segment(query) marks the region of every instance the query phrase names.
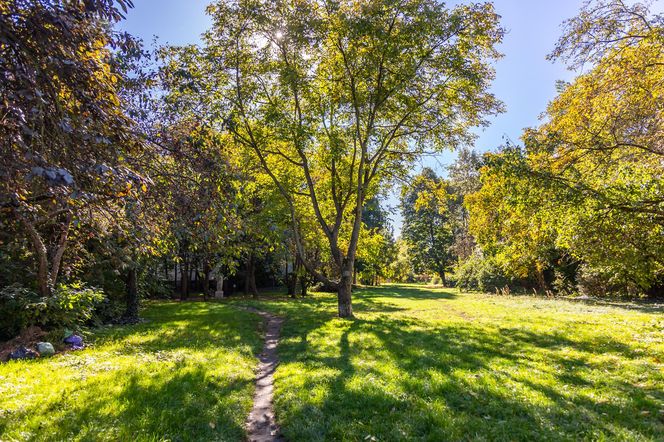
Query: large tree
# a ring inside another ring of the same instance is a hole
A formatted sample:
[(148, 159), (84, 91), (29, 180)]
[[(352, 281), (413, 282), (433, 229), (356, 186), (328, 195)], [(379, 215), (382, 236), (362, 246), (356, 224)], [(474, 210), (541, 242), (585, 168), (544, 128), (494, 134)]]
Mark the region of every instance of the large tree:
[(523, 275), (535, 275), (544, 288), (542, 270), (553, 267), (562, 253), (620, 291), (645, 292), (661, 284), (664, 276), (664, 111), (664, 17), (650, 14), (644, 4), (628, 5), (618, 0), (588, 2), (577, 16), (565, 22), (563, 34), (551, 57), (565, 59), (573, 69), (585, 67), (572, 82), (559, 85), (559, 95), (549, 104), (541, 126), (526, 130), (523, 138), (524, 148), (508, 147), (498, 154), (488, 156), (481, 175), (482, 188), (466, 200), (471, 214), (471, 230), (485, 250), (497, 256), (506, 269)]
[(469, 214), (464, 202), (466, 196), (475, 192), (480, 189), (481, 185), (480, 178), (480, 169), (482, 165), (482, 159), (478, 153), (472, 150), (465, 148), (460, 150), (457, 159), (448, 167), (449, 181), (452, 192), (455, 196), (451, 205), (451, 212), (454, 239), (452, 247), (453, 253), (457, 258), (459, 262), (464, 261), (471, 257), (475, 249), (475, 240), (473, 236), (469, 231)]
[(490, 61), (498, 57), (495, 47), (504, 33), (498, 24), (498, 17), (490, 3), (460, 5), (449, 9), (435, 0), (326, 1), (219, 1), (209, 8), (214, 27), (205, 35), (206, 46), (196, 87), (205, 84), (211, 114), (222, 120), (240, 143), (250, 148), (289, 206), (295, 245), (300, 257), (305, 258), (301, 222), (311, 215), (328, 244), (335, 274), (324, 275), (303, 258), (307, 270), (326, 285), (337, 287), (339, 317), (352, 317), (351, 289), (365, 200), (375, 194), (379, 185), (395, 174), (403, 173), (420, 154), (459, 146), (472, 141), (471, 127), (484, 124), (486, 115), (500, 111), (500, 103), (487, 91), (494, 74)]
[(114, 70), (112, 48), (119, 52), (135, 43), (126, 35), (114, 33), (109, 24), (121, 19), (121, 11), (132, 5), (130, 0), (96, 0), (57, 2), (41, 0), (9, 0), (0, 3), (0, 161), (0, 205), (2, 209), (1, 226), (29, 239), (36, 264), (38, 289), (43, 296), (48, 296), (60, 273), (72, 226), (100, 211), (122, 208), (121, 200), (145, 187), (144, 179), (132, 171), (127, 158), (141, 146), (132, 133), (132, 121), (124, 115), (118, 91), (119, 73)]
[(442, 179), (430, 168), (424, 168), (420, 174), (415, 177), (410, 185), (403, 188), (401, 199), (401, 211), (403, 218), (402, 237), (408, 245), (410, 255), (416, 271), (421, 272), (431, 272), (440, 276), (444, 285), (446, 284), (446, 273), (453, 262), (452, 246), (454, 241), (452, 204), (455, 198), (448, 183)]
[(524, 139), (535, 181), (550, 186), (557, 205), (550, 218), (558, 233), (558, 244), (573, 251), (574, 256), (591, 266), (641, 291), (660, 281), (664, 273), (664, 15), (652, 15), (646, 5), (638, 3), (629, 5), (620, 0), (592, 1), (575, 17), (565, 23), (564, 33), (551, 56), (567, 61), (571, 68), (586, 68), (573, 82), (561, 86), (560, 93), (548, 106), (545, 124), (526, 132)]

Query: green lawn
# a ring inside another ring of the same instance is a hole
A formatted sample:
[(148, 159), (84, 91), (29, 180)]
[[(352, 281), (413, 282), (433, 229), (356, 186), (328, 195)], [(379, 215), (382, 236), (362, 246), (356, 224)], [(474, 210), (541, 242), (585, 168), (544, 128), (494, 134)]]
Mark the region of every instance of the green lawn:
[(289, 440), (383, 440), (664, 440), (664, 316), (658, 308), (634, 305), (608, 306), (526, 297), (502, 297), (405, 286), (390, 286), (356, 292), (355, 301), (356, 320), (334, 319), (335, 301), (332, 295), (318, 295), (307, 301), (276, 300), (251, 303), (286, 316), (279, 352), (282, 362), (275, 375), (276, 416)]
[(152, 304), (142, 314), (149, 322), (134, 326), (104, 328), (94, 333), (91, 348), (46, 359), (0, 364), (0, 441), (26, 440), (45, 441), (83, 440), (88, 441), (167, 441), (243, 440), (243, 426), (252, 404), (255, 355), (263, 346), (258, 327), (260, 320), (257, 316), (225, 305), (197, 302)]
[(261, 300), (237, 299), (221, 303), (153, 303), (143, 312), (149, 322), (135, 326), (102, 328), (92, 334), (93, 348), (48, 359), (0, 365), (0, 441), (23, 440), (244, 440), (243, 425), (251, 407), (255, 356), (262, 347), (258, 316), (236, 308), (240, 305), (252, 305), (286, 316), (279, 349), (281, 363), (275, 374), (275, 406), (278, 419), (289, 441), (346, 440), (664, 440), (664, 315), (661, 309), (640, 305), (591, 305), (560, 300), (473, 294), (411, 286), (388, 286), (355, 292), (356, 320), (335, 319), (336, 303), (334, 295), (322, 294), (296, 301), (276, 296)]

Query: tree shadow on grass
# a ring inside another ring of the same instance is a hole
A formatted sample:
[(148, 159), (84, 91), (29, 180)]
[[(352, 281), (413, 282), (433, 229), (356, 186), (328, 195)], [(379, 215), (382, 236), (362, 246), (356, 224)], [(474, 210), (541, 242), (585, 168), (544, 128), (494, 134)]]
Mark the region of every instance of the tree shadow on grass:
[[(21, 430), (30, 435), (29, 440), (51, 441), (74, 440), (169, 440), (173, 441), (220, 440), (244, 440), (243, 419), (237, 417), (245, 414), (247, 390), (253, 391), (253, 382), (249, 380), (231, 380), (210, 376), (206, 368), (199, 365), (173, 367), (173, 371), (147, 372), (137, 373), (131, 369), (116, 373), (112, 377), (106, 376), (101, 379), (65, 389), (61, 398), (52, 397), (45, 403), (36, 404), (14, 415), (14, 419), (23, 422)], [(0, 434), (4, 433), (7, 422), (0, 425)], [(35, 414), (39, 416), (38, 422), (27, 418)]]
[[(663, 398), (661, 392), (639, 388), (609, 374), (597, 386), (581, 373), (593, 355), (611, 351), (629, 359), (635, 356), (629, 346), (605, 337), (595, 341), (577, 341), (555, 334), (526, 332), (520, 329), (484, 329), (465, 323), (424, 327), (418, 321), (381, 317), (371, 320), (357, 320), (336, 324), (342, 330), (329, 338), (337, 344), (337, 352), (311, 347), (308, 336), (319, 331), (320, 324), (310, 318), (298, 321), (285, 331), (286, 339), (280, 349), (284, 368), (294, 367), (304, 371), (277, 378), (277, 413), (286, 435), (294, 440), (355, 440), (374, 437), (378, 440), (462, 440), (478, 438), (492, 440), (562, 440), (606, 437), (613, 438), (655, 438), (662, 426), (657, 417)], [(543, 371), (542, 375), (554, 380), (555, 387), (523, 374), (529, 370), (543, 370), (535, 361), (535, 356), (546, 358), (552, 369)], [(604, 395), (620, 395), (621, 401), (613, 401), (578, 393), (574, 389), (588, 387), (600, 389)], [(585, 354), (586, 358), (564, 356), (557, 351), (565, 346)], [(564, 393), (556, 389), (564, 386), (572, 389)], [(646, 409), (649, 415), (639, 414)]]
[(257, 354), (262, 347), (262, 339), (257, 332), (257, 325), (262, 322), (260, 317), (252, 313), (229, 308), (222, 303), (166, 303), (151, 307), (147, 322), (136, 325), (109, 328), (98, 330), (92, 344), (97, 347), (110, 343), (117, 343), (120, 347), (114, 351), (123, 354), (133, 354), (140, 352), (175, 351), (180, 349), (199, 350), (207, 348), (217, 348), (221, 346), (228, 348), (250, 345), (252, 354)]
[(610, 307), (619, 308), (627, 310), (638, 311), (644, 313), (664, 313), (664, 302), (661, 300), (630, 300), (626, 301), (595, 298), (586, 299), (574, 298), (569, 298), (569, 301), (577, 303), (581, 303), (589, 306)]
[(382, 297), (390, 297), (399, 299), (422, 300), (449, 299), (455, 299), (457, 295), (452, 288), (437, 288), (433, 289), (429, 287), (423, 286), (395, 285), (386, 285), (367, 288), (360, 288), (355, 291), (361, 295), (360, 301), (367, 299)]
[(245, 440), (244, 421), (250, 409), (253, 395), (253, 357), (262, 347), (262, 340), (256, 328), (261, 319), (252, 313), (238, 311), (219, 304), (207, 306), (198, 303), (186, 305), (162, 304), (151, 306), (146, 313), (150, 321), (137, 325), (106, 328), (98, 331), (90, 350), (23, 363), (23, 382), (32, 384), (31, 375), (33, 368), (38, 376), (49, 373), (62, 379), (58, 384), (44, 379), (32, 385), (29, 396), (16, 398), (23, 404), (10, 413), (0, 411), (0, 440), (9, 437), (19, 440), (183, 440)]

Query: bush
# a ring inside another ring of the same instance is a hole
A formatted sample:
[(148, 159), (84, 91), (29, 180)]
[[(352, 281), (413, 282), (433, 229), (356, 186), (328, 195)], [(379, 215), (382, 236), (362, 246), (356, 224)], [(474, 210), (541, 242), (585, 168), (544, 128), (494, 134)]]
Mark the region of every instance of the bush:
[(126, 302), (119, 300), (106, 297), (101, 302), (96, 305), (92, 315), (92, 321), (94, 326), (99, 326), (110, 323), (116, 323), (121, 319), (125, 312), (126, 308)]
[(440, 276), (436, 275), (435, 275), (431, 278), (430, 283), (432, 285), (441, 285), (442, 283), (442, 279)]
[[(173, 289), (171, 281), (161, 279), (154, 277), (146, 277), (142, 278), (139, 278), (138, 285), (138, 291), (140, 296), (150, 299), (170, 299), (173, 295)], [(127, 293), (123, 293), (124, 296)]]
[(484, 257), (479, 254), (473, 254), (469, 259), (459, 266), (456, 273), (456, 283), (459, 288), (463, 290), (489, 292), (493, 292), (503, 288), (509, 284), (509, 280), (503, 271), (493, 258), (489, 257)]
[(105, 299), (104, 293), (94, 288), (85, 287), (80, 284), (60, 285), (50, 297), (41, 297), (33, 291), (18, 285), (10, 285), (0, 290), (0, 339), (6, 340), (15, 336), (23, 329), (33, 325), (39, 325), (47, 328), (62, 327), (74, 328), (83, 324), (91, 319), (96, 306)]
[(30, 325), (30, 315), (27, 306), (39, 302), (39, 296), (33, 291), (17, 284), (14, 284), (3, 288), (0, 292), (0, 341), (8, 340), (14, 337), (23, 329)]
[(555, 268), (554, 273), (554, 278), (552, 283), (554, 290), (556, 294), (561, 295), (567, 296), (571, 295), (575, 292), (575, 288), (574, 281), (569, 276)]
[(579, 267), (576, 277), (577, 283), (577, 289), (580, 295), (594, 297), (607, 296), (635, 296), (640, 294), (644, 291), (634, 283), (621, 279), (616, 273), (609, 269), (597, 268), (584, 264)]

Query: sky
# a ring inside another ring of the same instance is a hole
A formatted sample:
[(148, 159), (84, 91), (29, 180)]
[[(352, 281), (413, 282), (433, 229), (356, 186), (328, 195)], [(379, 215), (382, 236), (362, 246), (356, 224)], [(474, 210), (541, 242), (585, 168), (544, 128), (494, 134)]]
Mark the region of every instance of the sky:
[[(517, 143), (524, 128), (537, 125), (539, 116), (546, 108), (547, 103), (555, 97), (556, 80), (571, 80), (575, 74), (567, 70), (563, 63), (552, 63), (545, 58), (552, 50), (561, 32), (561, 25), (564, 20), (575, 16), (582, 5), (583, 0), (495, 0), (494, 4), (506, 33), (499, 50), (505, 55), (495, 65), (496, 77), (491, 90), (506, 105), (506, 112), (492, 119), (489, 127), (476, 130), (478, 136), (474, 146), (475, 151), (483, 152), (495, 149), (508, 139)], [(118, 27), (150, 43), (156, 35), (160, 42), (178, 45), (200, 42), (200, 36), (212, 23), (203, 10), (210, 0), (135, 0), (135, 6), (127, 15), (127, 19)], [(454, 152), (444, 152), (438, 156), (423, 158), (419, 165), (431, 167), (439, 174), (445, 175), (445, 167), (455, 160)], [(391, 217), (396, 233), (400, 232), (401, 218), (395, 209), (397, 202), (396, 191), (388, 198), (387, 205), (393, 211)]]

